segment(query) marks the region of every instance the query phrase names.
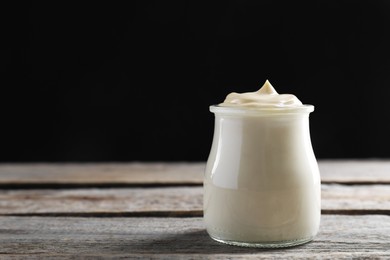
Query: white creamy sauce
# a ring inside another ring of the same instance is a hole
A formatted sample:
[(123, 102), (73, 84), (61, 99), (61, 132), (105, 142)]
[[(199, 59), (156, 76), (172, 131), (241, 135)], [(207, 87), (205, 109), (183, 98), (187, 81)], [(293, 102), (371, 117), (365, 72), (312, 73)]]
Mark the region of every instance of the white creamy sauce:
[[(267, 108), (297, 108), (306, 107), (294, 95), (288, 94), (279, 95), (267, 80), (264, 85), (259, 91), (239, 94), (235, 93), (229, 94), (224, 102), (216, 106), (212, 106), (211, 110), (216, 115), (214, 138), (206, 169), (204, 185), (205, 190), (204, 199), (204, 217), (208, 232), (213, 238), (229, 242), (256, 243), (283, 243), (283, 241), (306, 240), (313, 238), (318, 231), (320, 220), (321, 207), (320, 190), (320, 178), (317, 163), (311, 145), (310, 139), (308, 115), (313, 110), (303, 110), (285, 115), (277, 115), (267, 112)], [(265, 110), (257, 115), (234, 114), (235, 108)], [(226, 108), (232, 109), (232, 113), (226, 112)]]
[(267, 80), (261, 88), (257, 92), (237, 93), (233, 92), (228, 95), (223, 103), (220, 104), (220, 106), (235, 107), (248, 107), (253, 108), (276, 107), (293, 107), (302, 106), (302, 102), (295, 96), (291, 94), (278, 94), (268, 80)]

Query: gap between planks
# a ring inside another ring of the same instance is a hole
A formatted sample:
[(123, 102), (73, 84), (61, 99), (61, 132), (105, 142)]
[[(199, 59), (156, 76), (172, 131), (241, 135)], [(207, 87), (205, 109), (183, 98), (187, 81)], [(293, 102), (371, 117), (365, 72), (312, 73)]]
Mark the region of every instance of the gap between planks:
[[(181, 187), (202, 187), (204, 183), (184, 182), (179, 183), (175, 182), (169, 183), (170, 182), (158, 183), (112, 183), (106, 182), (108, 183), (9, 183), (5, 184), (0, 182), (0, 190), (22, 190), (45, 189), (93, 189), (98, 188), (102, 189), (121, 188), (148, 188)], [(324, 180), (326, 181), (321, 181), (322, 184), (340, 184), (349, 186), (370, 185), (390, 185), (390, 182), (384, 181), (359, 181), (351, 182), (353, 181), (346, 182), (328, 181)]]
[(103, 183), (9, 183), (5, 184), (0, 182), (0, 190), (12, 190), (47, 189), (93, 189), (98, 188), (102, 189), (121, 188), (147, 188), (170, 187), (198, 187), (203, 186), (203, 183), (185, 182), (179, 182), (181, 183), (173, 182), (168, 182), (158, 183), (160, 182), (152, 183), (114, 183), (107, 182)]
[[(0, 217), (66, 217), (101, 218), (122, 218), (137, 217), (170, 218), (186, 218), (203, 217), (203, 211), (147, 211), (143, 212), (75, 212), (31, 213), (20, 213), (0, 214)], [(369, 215), (379, 215), (390, 216), (390, 210), (354, 210), (321, 210), (321, 215), (344, 215), (348, 216)]]

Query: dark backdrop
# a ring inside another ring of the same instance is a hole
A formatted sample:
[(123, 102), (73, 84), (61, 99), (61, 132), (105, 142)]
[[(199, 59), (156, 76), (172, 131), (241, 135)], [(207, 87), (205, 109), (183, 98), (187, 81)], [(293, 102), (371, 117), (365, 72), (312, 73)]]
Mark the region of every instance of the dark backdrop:
[(208, 110), (208, 105), (222, 102), (226, 94), (233, 91), (242, 92), (257, 90), (268, 78), (280, 93), (294, 93), (305, 103), (314, 104), (317, 108), (310, 118), (313, 147), (318, 158), (355, 158), (390, 157), (390, 103), (390, 2), (362, 0), (292, 1), (259, 0), (247, 1), (183, 1), (127, 1), (126, 5), (112, 2), (85, 4), (54, 1), (43, 3), (18, 4), (3, 8), (2, 41), (7, 46), (2, 48), (0, 161), (13, 161), (203, 161), (207, 159), (212, 140), (213, 116)]

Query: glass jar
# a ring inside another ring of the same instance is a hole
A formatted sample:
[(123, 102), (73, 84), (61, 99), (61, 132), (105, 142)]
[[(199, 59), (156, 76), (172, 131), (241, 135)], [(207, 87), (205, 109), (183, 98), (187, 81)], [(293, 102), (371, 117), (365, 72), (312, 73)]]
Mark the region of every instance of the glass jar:
[(215, 114), (215, 126), (212, 147), (207, 163), (204, 180), (204, 219), (208, 233), (214, 240), (232, 245), (269, 248), (286, 247), (302, 244), (312, 240), (317, 233), (319, 228), (321, 211), (320, 178), (317, 162), (311, 144), (309, 128), (309, 115), (315, 108), (311, 105), (304, 105), (300, 107), (248, 109), (216, 106), (211, 106), (209, 110)]

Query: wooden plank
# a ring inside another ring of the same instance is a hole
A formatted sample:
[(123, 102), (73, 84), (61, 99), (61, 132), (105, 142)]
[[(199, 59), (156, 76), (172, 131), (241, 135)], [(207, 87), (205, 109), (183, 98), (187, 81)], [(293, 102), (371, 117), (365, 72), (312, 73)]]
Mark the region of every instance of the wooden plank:
[(321, 178), (323, 183), (344, 183), (361, 184), (384, 183), (390, 184), (390, 160), (322, 160), (318, 162), (321, 174)]
[(149, 184), (153, 185), (164, 184), (201, 184), (205, 165), (204, 163), (78, 163), (68, 163), (62, 164), (57, 163), (53, 164), (0, 164), (0, 184), (3, 188), (7, 188), (7, 185), (12, 187), (25, 184), (48, 185), (74, 184), (77, 188), (78, 183), (84, 186), (122, 186), (128, 184)]
[[(126, 216), (139, 215), (202, 216), (203, 187), (160, 187), (155, 188), (91, 189), (51, 190), (0, 190), (0, 214), (53, 214), (70, 216), (75, 215), (110, 215), (114, 216), (119, 215)], [(390, 214), (390, 185), (351, 185), (323, 184), (322, 189), (322, 208), (324, 213), (336, 214), (340, 212), (344, 214), (368, 214), (373, 213)]]
[(169, 187), (167, 188), (151, 188), (145, 189), (141, 188), (123, 189), (96, 189), (52, 190), (6, 190), (0, 191), (0, 214), (16, 214), (21, 213), (25, 214), (38, 213), (93, 213), (99, 216), (103, 214), (110, 215), (125, 213), (143, 213), (146, 215), (158, 214), (158, 212), (169, 212), (165, 214), (179, 215), (183, 213), (197, 215), (202, 215), (203, 191), (202, 187), (190, 187), (182, 188)]
[[(84, 187), (88, 186), (97, 187), (112, 187), (146, 185), (202, 185), (205, 163), (88, 163), (69, 163), (61, 164), (58, 163), (54, 164), (0, 164), (0, 188), (37, 187), (45, 188), (66, 187)], [(322, 183), (358, 183), (362, 184), (381, 183), (385, 183), (390, 184), (390, 160), (367, 160), (333, 161), (326, 160), (319, 161)]]
[(354, 185), (325, 184), (321, 185), (322, 191), (321, 195), (322, 199), (322, 208), (325, 212), (340, 211), (346, 212), (351, 211), (362, 212), (367, 211), (390, 214), (390, 185)]
[(61, 257), (65, 258), (70, 255), (93, 258), (98, 257), (104, 258), (111, 257), (180, 259), (178, 258), (205, 259), (209, 258), (226, 259), (237, 258), (288, 259), (296, 257), (323, 259), (378, 257), (390, 257), (390, 216), (375, 215), (355, 216), (342, 216), (326, 215), (322, 217), (320, 232), (313, 242), (300, 246), (288, 249), (267, 250), (229, 246), (215, 242), (207, 236), (202, 218), (95, 218), (31, 217), (0, 217), (1, 230), (0, 235), (0, 253), (2, 257), (25, 258)]

